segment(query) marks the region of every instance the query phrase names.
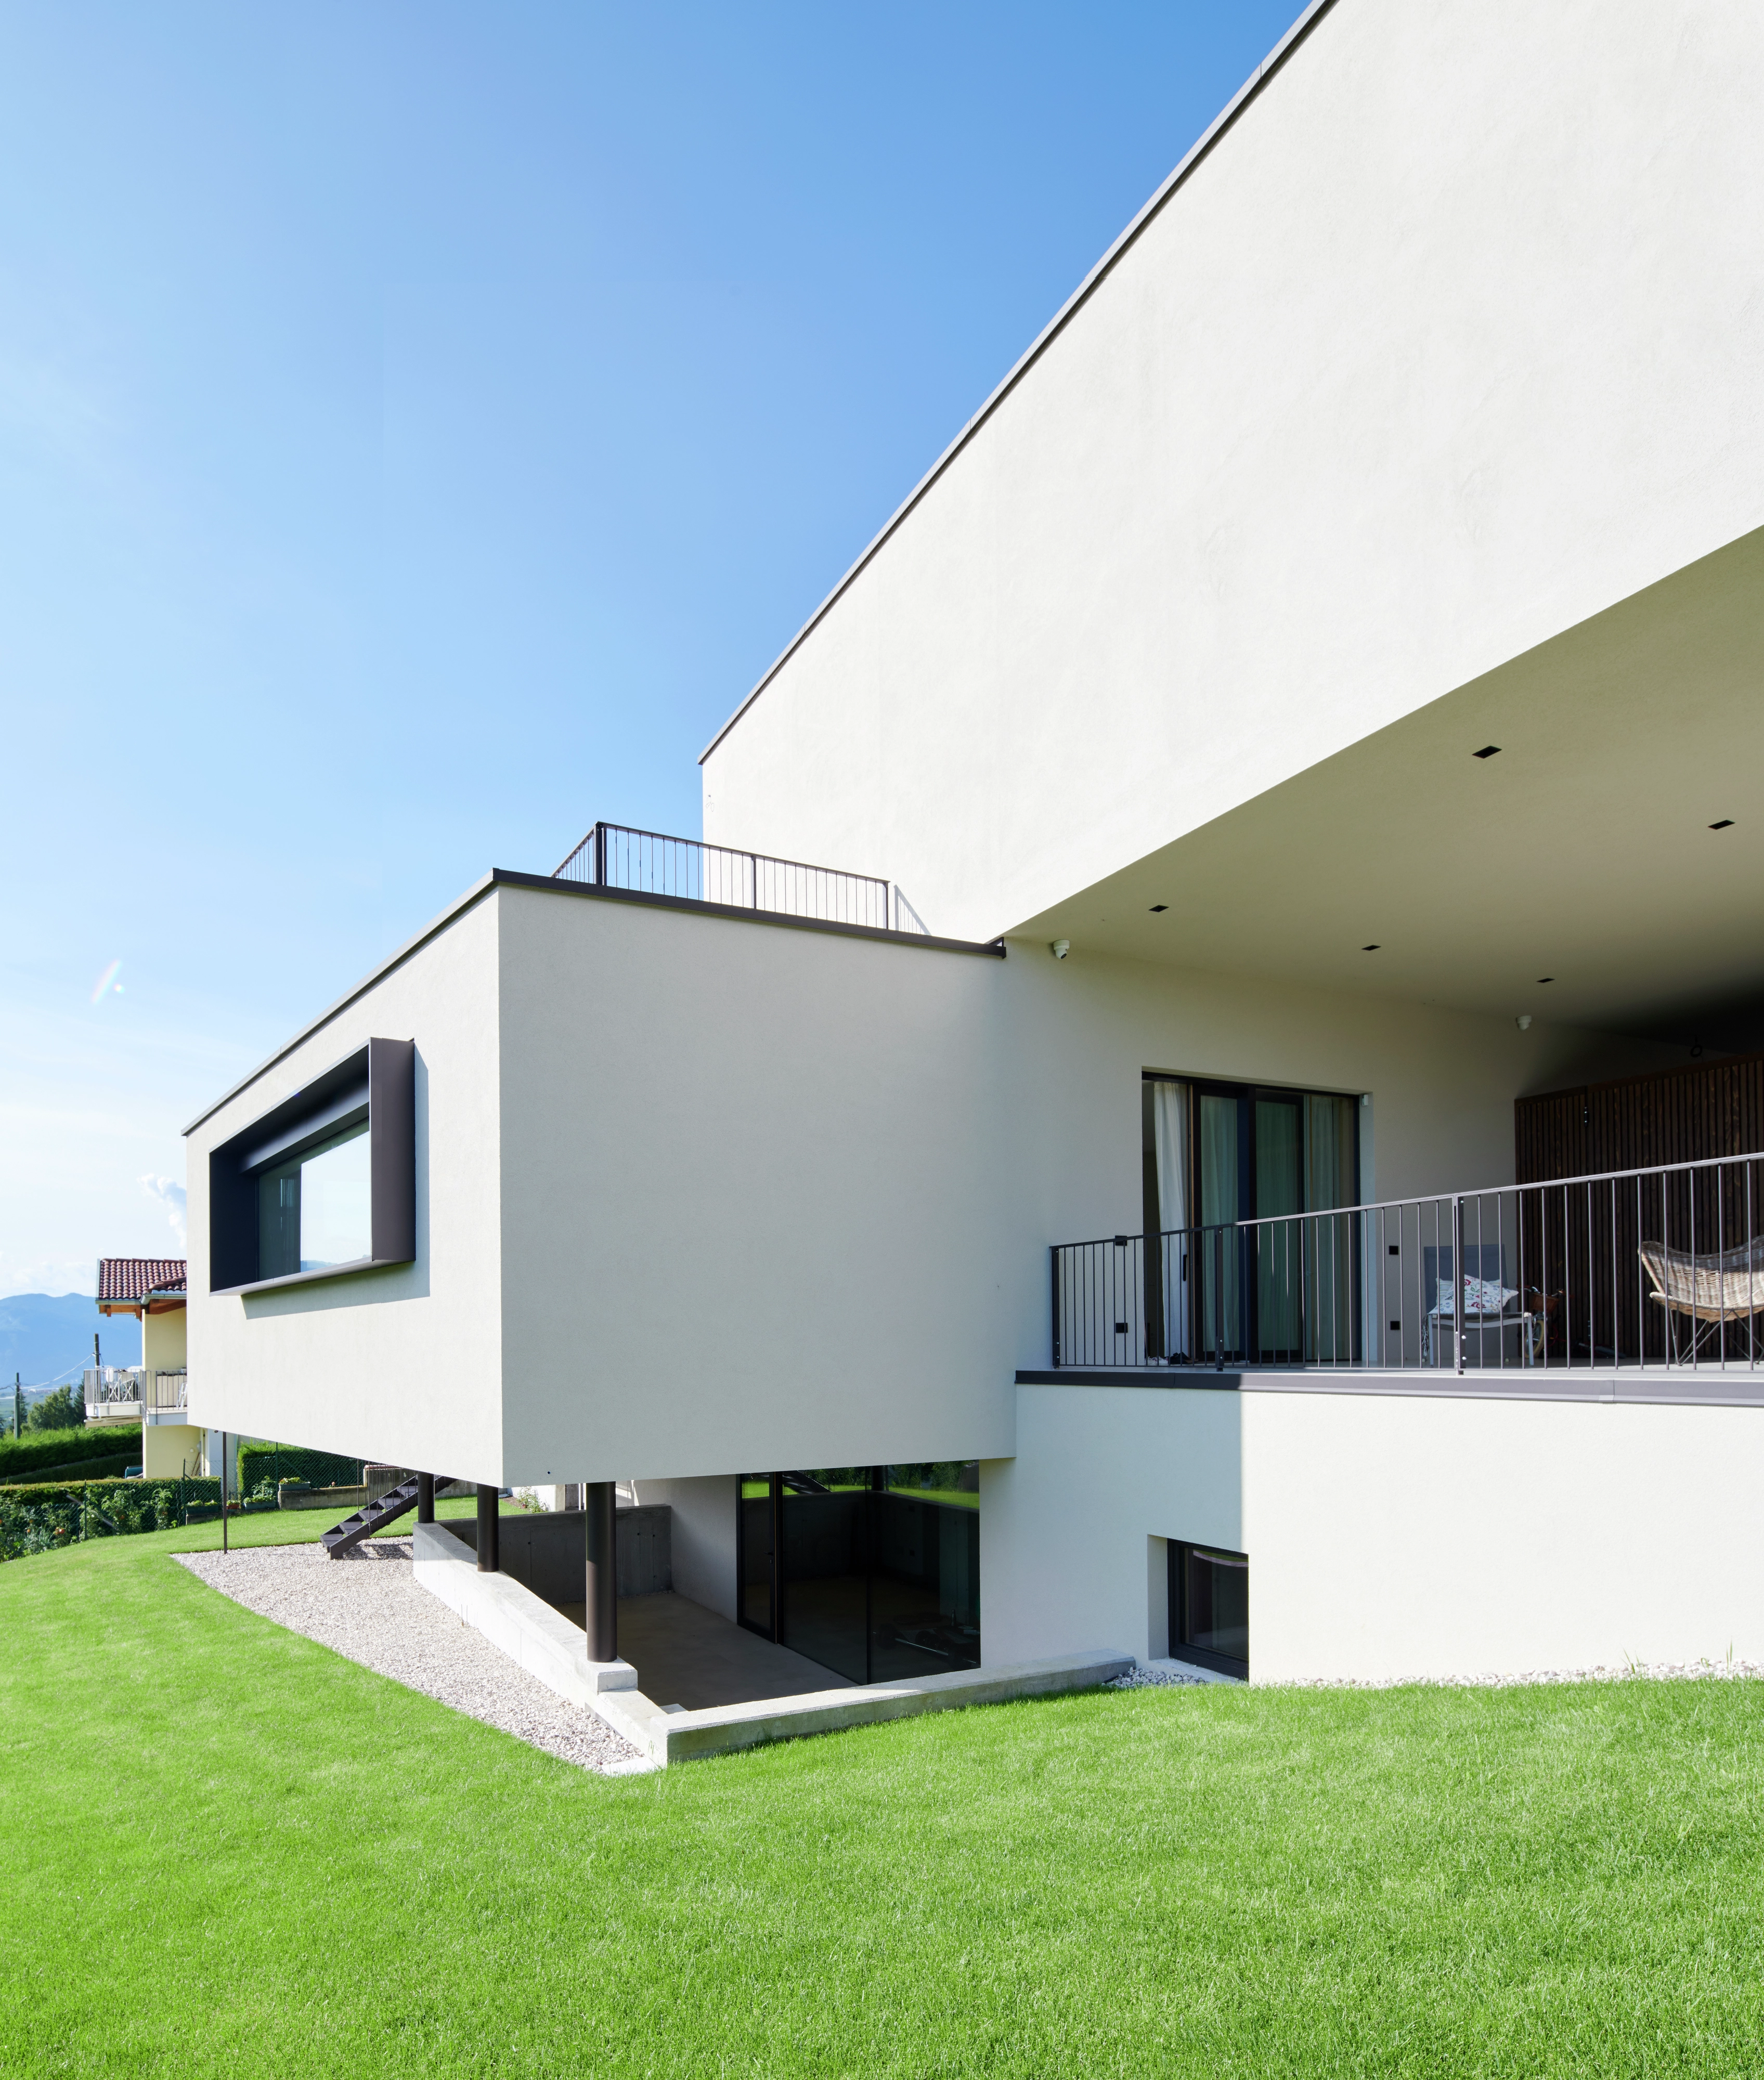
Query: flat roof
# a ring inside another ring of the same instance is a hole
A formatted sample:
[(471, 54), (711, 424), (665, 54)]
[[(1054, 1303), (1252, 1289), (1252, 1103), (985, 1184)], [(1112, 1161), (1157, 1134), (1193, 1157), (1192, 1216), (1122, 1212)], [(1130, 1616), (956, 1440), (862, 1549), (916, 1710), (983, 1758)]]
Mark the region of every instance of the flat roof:
[(880, 942), (926, 950), (1000, 958), (1006, 957), (1003, 941), (978, 942), (845, 923), (557, 879), (514, 870), (492, 869), (447, 908), (192, 1119), (182, 1131), (186, 1137), (476, 904), (498, 887), (514, 887), (575, 899), (613, 902), (712, 916), (737, 922)]

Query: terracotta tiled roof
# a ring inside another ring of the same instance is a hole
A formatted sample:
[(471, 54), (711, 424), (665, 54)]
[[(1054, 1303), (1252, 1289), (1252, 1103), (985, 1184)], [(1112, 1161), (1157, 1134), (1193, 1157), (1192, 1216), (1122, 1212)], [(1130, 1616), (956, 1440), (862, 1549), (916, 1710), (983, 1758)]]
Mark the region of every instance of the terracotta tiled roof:
[(97, 1300), (99, 1304), (137, 1301), (150, 1292), (184, 1292), (187, 1286), (187, 1264), (186, 1260), (99, 1259)]

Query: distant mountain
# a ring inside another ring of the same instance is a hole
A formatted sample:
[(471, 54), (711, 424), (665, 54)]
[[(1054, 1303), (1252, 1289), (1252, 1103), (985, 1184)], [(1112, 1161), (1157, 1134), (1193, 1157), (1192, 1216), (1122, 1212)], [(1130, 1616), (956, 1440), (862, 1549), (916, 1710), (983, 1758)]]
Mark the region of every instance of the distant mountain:
[(10, 1394), (15, 1372), (27, 1388), (78, 1378), (78, 1369), (91, 1363), (93, 1334), (99, 1332), (105, 1365), (139, 1365), (142, 1354), (140, 1323), (131, 1317), (101, 1317), (90, 1295), (29, 1294), (0, 1298), (0, 1387)]

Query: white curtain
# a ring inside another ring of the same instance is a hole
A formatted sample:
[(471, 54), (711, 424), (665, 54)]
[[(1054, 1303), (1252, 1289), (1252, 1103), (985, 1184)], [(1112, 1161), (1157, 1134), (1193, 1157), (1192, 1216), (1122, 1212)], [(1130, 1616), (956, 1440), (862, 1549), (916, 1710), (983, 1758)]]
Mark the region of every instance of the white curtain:
[(1185, 1082), (1160, 1080), (1152, 1084), (1153, 1118), (1158, 1204), (1158, 1226), (1166, 1235), (1161, 1248), (1165, 1355), (1186, 1360), (1193, 1357), (1190, 1331), (1188, 1266), (1189, 1242), (1186, 1235), (1168, 1233), (1190, 1226), (1190, 1086)]

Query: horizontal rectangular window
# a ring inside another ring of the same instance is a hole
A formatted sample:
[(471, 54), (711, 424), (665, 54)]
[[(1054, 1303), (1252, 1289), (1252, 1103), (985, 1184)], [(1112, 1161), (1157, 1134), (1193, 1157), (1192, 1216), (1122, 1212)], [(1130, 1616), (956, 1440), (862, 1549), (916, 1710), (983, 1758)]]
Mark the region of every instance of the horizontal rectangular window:
[(374, 1038), (209, 1151), (208, 1291), (245, 1293), (294, 1280), (318, 1279), (409, 1263), (415, 1257), (415, 1048), (414, 1042)]

